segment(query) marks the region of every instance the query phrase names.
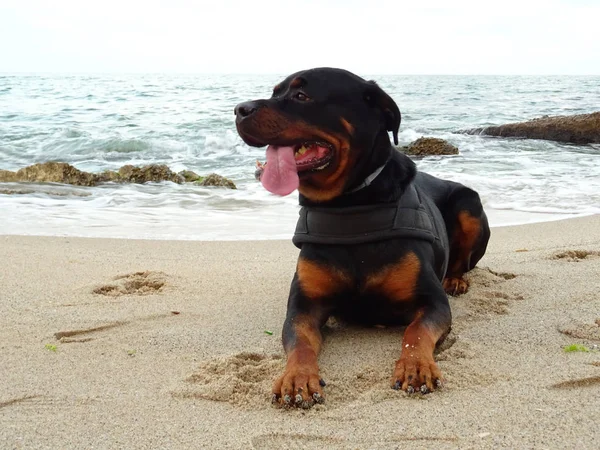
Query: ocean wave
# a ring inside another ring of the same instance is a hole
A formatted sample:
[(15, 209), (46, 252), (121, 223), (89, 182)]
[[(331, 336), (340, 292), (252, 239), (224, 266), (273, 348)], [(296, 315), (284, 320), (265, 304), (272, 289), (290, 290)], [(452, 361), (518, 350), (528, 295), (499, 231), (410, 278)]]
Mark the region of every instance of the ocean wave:
[(501, 202), (488, 202), (485, 206), (496, 210), (505, 211), (516, 211), (533, 213), (548, 214), (584, 215), (600, 214), (600, 206), (584, 205), (579, 206), (568, 204), (549, 206), (541, 205), (537, 206), (522, 202), (503, 203)]
[[(82, 170), (97, 172), (126, 165), (166, 164), (176, 171), (188, 169), (203, 175), (215, 172), (233, 179), (240, 189), (228, 191), (191, 186), (161, 185), (129, 186), (105, 185), (80, 191), (65, 187), (17, 187), (20, 195), (6, 194), (13, 186), (2, 185), (0, 233), (17, 232), (61, 233), (129, 237), (233, 238), (290, 235), (297, 217), (297, 193), (282, 198), (269, 194), (254, 179), (255, 160), (265, 160), (265, 149), (246, 146), (235, 131), (233, 108), (240, 101), (267, 97), (280, 76), (245, 76), (87, 75), (83, 76), (13, 76), (0, 79), (2, 110), (0, 118), (0, 169), (14, 170), (34, 163), (53, 160), (67, 162)], [(492, 138), (454, 134), (461, 129), (519, 121), (548, 114), (593, 112), (600, 103), (600, 77), (452, 77), (372, 76), (398, 103), (403, 115), (399, 137), (403, 146), (423, 136), (440, 137), (460, 148), (458, 157), (428, 157), (417, 160), (419, 169), (446, 179), (461, 182), (477, 190), (495, 223), (515, 222), (600, 212), (600, 165), (597, 159), (600, 145), (578, 146), (534, 140)], [(135, 231), (135, 224), (141, 224), (140, 234)]]
[(123, 154), (130, 153), (139, 153), (150, 150), (153, 146), (150, 142), (139, 139), (127, 139), (114, 138), (101, 142), (96, 141), (92, 151), (100, 151), (107, 154), (107, 156), (113, 153)]

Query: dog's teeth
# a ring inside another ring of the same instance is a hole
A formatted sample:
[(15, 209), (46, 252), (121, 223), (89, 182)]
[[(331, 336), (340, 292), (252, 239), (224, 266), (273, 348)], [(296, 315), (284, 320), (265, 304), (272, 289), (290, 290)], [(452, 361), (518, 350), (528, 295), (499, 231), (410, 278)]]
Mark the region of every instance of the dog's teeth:
[(327, 163), (323, 165), (319, 167), (318, 167), (315, 169), (313, 170), (322, 170), (326, 168), (329, 164), (330, 163)]
[(302, 155), (304, 155), (306, 153), (307, 149), (305, 146), (302, 146), (297, 152), (297, 154)]

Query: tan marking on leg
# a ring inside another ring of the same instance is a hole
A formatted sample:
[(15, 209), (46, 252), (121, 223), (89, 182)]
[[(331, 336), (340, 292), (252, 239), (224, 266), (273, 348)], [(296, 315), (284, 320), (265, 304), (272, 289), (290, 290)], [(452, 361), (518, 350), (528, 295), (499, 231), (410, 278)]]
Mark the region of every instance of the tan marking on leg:
[(449, 271), (450, 275), (456, 275), (461, 276), (467, 268), (469, 259), (475, 244), (481, 233), (481, 223), (480, 219), (472, 216), (466, 211), (461, 211), (458, 215), (458, 226), (451, 243), (456, 252), (456, 259), (453, 265)]
[(436, 343), (444, 334), (447, 330), (440, 330), (432, 328), (430, 325), (424, 324), (422, 320), (423, 312), (419, 311), (414, 320), (406, 329), (402, 341), (402, 350), (400, 358), (397, 362), (392, 379), (392, 387), (399, 388), (410, 391), (418, 392), (424, 386), (430, 391), (434, 390), (442, 380), (442, 375), (434, 360), (433, 353)]
[(294, 330), (295, 338), (292, 342), (291, 348), (287, 349), (287, 361), (285, 371), (275, 382), (273, 386), (274, 402), (278, 402), (283, 405), (307, 408), (316, 402), (321, 403), (324, 399), (323, 390), (319, 383), (320, 378), (317, 358), (321, 348), (322, 338), (320, 331), (311, 316), (305, 315), (299, 315), (294, 318), (292, 326)]
[(447, 294), (455, 296), (463, 294), (468, 291), (469, 285), (467, 281), (463, 279), (463, 274), (469, 270), (470, 259), (475, 245), (481, 234), (481, 222), (479, 218), (471, 216), (468, 211), (462, 211), (458, 214), (456, 228), (450, 243), (451, 249), (450, 253), (451, 259), (450, 264), (443, 282), (443, 287)]
[(321, 332), (310, 322), (310, 318), (305, 319), (301, 316), (297, 316), (294, 320), (293, 326), (298, 340), (305, 342), (309, 349), (313, 351), (316, 355), (320, 352), (322, 341)]

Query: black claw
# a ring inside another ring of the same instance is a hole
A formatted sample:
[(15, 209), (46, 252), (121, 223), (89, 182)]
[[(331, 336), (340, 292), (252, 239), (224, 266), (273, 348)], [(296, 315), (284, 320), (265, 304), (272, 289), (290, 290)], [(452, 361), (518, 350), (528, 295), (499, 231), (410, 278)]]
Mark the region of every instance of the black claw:
[(393, 389), (398, 390), (401, 388), (401, 383), (398, 379), (398, 381), (396, 381), (393, 387)]
[(326, 386), (326, 382), (322, 379), (321, 380), (320, 378), (319, 383), (321, 387), (325, 387)]
[(288, 404), (288, 406), (291, 402), (291, 396), (287, 394), (286, 394), (283, 399), (285, 404)]
[(413, 386), (411, 385), (409, 385), (407, 389), (407, 393), (410, 394), (414, 394), (415, 391)]
[(421, 394), (425, 394), (429, 393), (429, 390), (425, 384), (423, 384), (420, 388), (420, 390)]
[(443, 386), (443, 384), (441, 380), (440, 379), (436, 379), (435, 382), (436, 387), (438, 388), (442, 388)]
[(314, 401), (319, 404), (323, 404), (325, 400), (319, 393), (314, 393), (313, 396)]
[(303, 409), (307, 409), (311, 408), (313, 404), (311, 402), (307, 401), (303, 401), (301, 404), (301, 406)]
[(301, 404), (303, 400), (301, 395), (299, 394), (298, 393), (295, 397), (295, 403), (299, 405), (300, 404)]
[(274, 393), (272, 396), (271, 403), (274, 404), (278, 404), (280, 396), (279, 395)]

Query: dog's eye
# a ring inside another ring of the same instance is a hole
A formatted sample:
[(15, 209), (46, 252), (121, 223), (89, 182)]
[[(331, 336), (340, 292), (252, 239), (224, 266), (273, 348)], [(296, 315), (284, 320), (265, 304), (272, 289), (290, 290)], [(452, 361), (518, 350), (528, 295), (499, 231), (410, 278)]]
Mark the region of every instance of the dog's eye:
[(294, 96), (294, 98), (300, 101), (308, 101), (309, 99), (309, 97), (303, 93), (301, 92), (297, 92)]

